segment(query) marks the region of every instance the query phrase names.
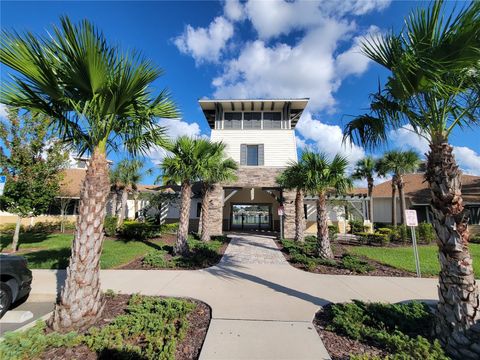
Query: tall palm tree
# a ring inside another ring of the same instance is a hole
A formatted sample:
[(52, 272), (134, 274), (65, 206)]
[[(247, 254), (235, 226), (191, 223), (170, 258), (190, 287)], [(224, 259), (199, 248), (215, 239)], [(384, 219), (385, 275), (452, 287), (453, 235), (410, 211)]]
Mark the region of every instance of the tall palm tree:
[(304, 164), (301, 162), (292, 162), (276, 179), (277, 183), (282, 187), (289, 190), (296, 190), (295, 203), (295, 235), (294, 240), (300, 242), (304, 242), (305, 223), (304, 208), (305, 179), (304, 170)]
[(430, 148), (427, 154), (427, 166), (425, 177), (431, 191), (433, 222), (438, 238), (439, 258), (441, 270), (439, 276), (439, 294), (435, 330), (437, 336), (451, 355), (456, 358), (472, 359), (480, 356), (473, 344), (478, 343), (478, 334), (472, 328), (480, 326), (480, 303), (478, 286), (475, 281), (471, 256), (469, 250), (468, 214), (464, 208), (461, 193), (461, 174), (449, 143), (449, 136), (455, 128), (469, 128), (477, 124), (480, 117), (480, 2), (472, 2), (447, 17), (443, 17), (443, 2), (435, 2), (427, 9), (416, 9), (406, 21), (406, 25), (400, 34), (388, 34), (364, 42), (363, 51), (370, 58), (390, 71), (388, 82), (372, 97), (371, 112), (351, 121), (345, 128), (346, 137), (357, 143), (372, 147), (385, 142), (389, 131), (408, 125), (410, 129), (427, 140)]
[(327, 194), (332, 191), (338, 194), (342, 194), (352, 188), (352, 182), (350, 178), (345, 175), (348, 162), (346, 158), (337, 154), (330, 162), (325, 154), (307, 151), (302, 154), (301, 161), (304, 169), (305, 183), (305, 190), (315, 196), (317, 196), (317, 241), (318, 255), (323, 258), (333, 258), (333, 253), (331, 249), (328, 228)]
[(209, 160), (205, 162), (202, 173), (200, 177), (202, 182), (202, 198), (200, 219), (201, 227), (200, 232), (202, 241), (210, 241), (210, 236), (209, 206), (211, 194), (215, 184), (222, 182), (232, 181), (237, 178), (236, 171), (238, 167), (237, 163), (232, 158), (225, 158), (225, 144), (221, 142), (213, 142), (210, 149)]
[(390, 173), (392, 176), (392, 225), (396, 225), (396, 208), (395, 193), (394, 189), (397, 188), (399, 193), (401, 214), (401, 223), (405, 225), (405, 217), (406, 203), (404, 191), (404, 183), (403, 174), (410, 173), (418, 169), (420, 161), (419, 155), (414, 151), (410, 150), (406, 151), (394, 150), (385, 153), (383, 157), (378, 162), (377, 169), (379, 174), (385, 176)]
[(200, 181), (202, 176), (212, 160), (212, 141), (202, 138), (192, 138), (183, 136), (176, 139), (174, 143), (167, 147), (170, 153), (163, 161), (161, 165), (162, 173), (162, 179), (164, 183), (173, 183), (181, 185), (179, 226), (176, 243), (174, 247), (174, 251), (175, 255), (187, 255), (189, 251), (187, 240), (188, 238), (189, 218), (192, 192), (192, 184), (196, 181)]
[(149, 61), (136, 55), (123, 52), (116, 47), (110, 46), (102, 33), (86, 20), (75, 25), (64, 16), (59, 27), (55, 26), (51, 35), (38, 37), (30, 33), (21, 36), (15, 32), (3, 31), (0, 43), (0, 61), (16, 72), (9, 84), (2, 86), (0, 102), (48, 115), (53, 119), (51, 125), (61, 139), (76, 146), (80, 154), (89, 153), (90, 158), (80, 196), (79, 212), (65, 284), (49, 324), (56, 330), (88, 328), (100, 316), (104, 305), (102, 299), (99, 276), (100, 258), (103, 241), (103, 226), (106, 202), (110, 187), (107, 153), (121, 148), (134, 155), (148, 151), (154, 145), (162, 145), (165, 141), (165, 130), (157, 125), (156, 117), (174, 118), (178, 116), (176, 108), (165, 91), (152, 98), (151, 85), (163, 72)]
[(371, 156), (367, 156), (362, 159), (358, 160), (355, 166), (354, 171), (352, 175), (352, 179), (357, 180), (367, 180), (367, 194), (369, 198), (368, 217), (373, 225), (373, 216), (374, 212), (373, 207), (373, 198), (374, 178), (377, 172), (376, 167), (377, 161)]
[(121, 200), (119, 216), (117, 225), (121, 226), (127, 216), (127, 207), (128, 195), (137, 191), (137, 186), (140, 181), (142, 177), (141, 171), (144, 165), (142, 161), (138, 159), (125, 159), (118, 163), (116, 170), (118, 174), (118, 180), (120, 185), (121, 195)]

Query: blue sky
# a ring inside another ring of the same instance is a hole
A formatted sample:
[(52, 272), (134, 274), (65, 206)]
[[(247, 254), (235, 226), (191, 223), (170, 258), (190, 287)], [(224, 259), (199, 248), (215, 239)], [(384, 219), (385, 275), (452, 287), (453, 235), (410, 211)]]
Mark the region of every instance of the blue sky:
[[(58, 22), (59, 15), (67, 15), (74, 20), (87, 18), (99, 27), (111, 42), (118, 44), (123, 48), (139, 50), (165, 70), (165, 75), (154, 84), (157, 89), (169, 88), (182, 113), (182, 120), (159, 122), (168, 127), (171, 136), (209, 134), (209, 129), (197, 103), (198, 98), (293, 97), (311, 97), (310, 104), (298, 126), (297, 135), (299, 147), (306, 146), (331, 154), (342, 152), (355, 162), (366, 153), (361, 147), (341, 147), (341, 129), (351, 115), (361, 114), (368, 105), (368, 96), (386, 76), (386, 72), (366, 59), (358, 50), (359, 40), (366, 35), (401, 29), (404, 18), (411, 8), (428, 4), (414, 1), (349, 0), (345, 1), (310, 1), (294, 2), (272, 1), (186, 2), (123, 1), (89, 2), (62, 1), (54, 2), (1, 2), (1, 27), (43, 34)], [(479, 128), (474, 128), (464, 132), (458, 130), (451, 138), (459, 163), (466, 172), (480, 174), (480, 146), (477, 138)], [(408, 131), (402, 130), (391, 134), (390, 148), (405, 148), (412, 147), (420, 152), (426, 152), (426, 144)], [(158, 162), (163, 156), (162, 151), (153, 151), (150, 158)], [(3, 65), (0, 69), (2, 79), (6, 78), (8, 71)], [(143, 179), (145, 183), (153, 182), (155, 175)], [(120, 155), (112, 154), (111, 158), (117, 161)]]

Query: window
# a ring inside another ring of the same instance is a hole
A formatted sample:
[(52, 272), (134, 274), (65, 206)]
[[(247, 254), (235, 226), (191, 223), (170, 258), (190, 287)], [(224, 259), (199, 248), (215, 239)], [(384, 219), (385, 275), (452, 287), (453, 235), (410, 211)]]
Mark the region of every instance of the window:
[(225, 112), (224, 115), (224, 128), (227, 129), (240, 129), (241, 127), (242, 113), (240, 112)]
[(247, 165), (252, 166), (258, 166), (258, 145), (247, 145)]
[(304, 218), (307, 219), (308, 219), (308, 208), (307, 204), (304, 204)]
[(201, 215), (201, 204), (202, 206), (201, 202), (199, 202), (197, 203), (196, 212), (196, 217), (198, 217), (198, 219)]
[(261, 113), (259, 112), (245, 112), (244, 115), (243, 128), (246, 129), (260, 129), (261, 127)]
[(281, 113), (279, 112), (264, 112), (263, 115), (263, 128), (266, 129), (272, 129), (276, 128), (280, 129), (281, 127)]

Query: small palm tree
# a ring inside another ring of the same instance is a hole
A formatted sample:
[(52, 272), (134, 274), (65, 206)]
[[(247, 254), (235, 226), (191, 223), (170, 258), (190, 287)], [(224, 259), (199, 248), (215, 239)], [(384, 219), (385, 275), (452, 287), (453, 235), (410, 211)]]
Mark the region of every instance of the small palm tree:
[(392, 174), (392, 225), (396, 226), (397, 224), (395, 193), (394, 189), (397, 188), (399, 193), (401, 214), (401, 223), (406, 224), (405, 220), (406, 200), (405, 200), (403, 175), (417, 170), (420, 162), (419, 156), (416, 152), (411, 150), (407, 151), (401, 151), (395, 150), (385, 153), (384, 155), (378, 162), (377, 169), (379, 174), (383, 176), (387, 174)]
[(367, 179), (367, 194), (369, 198), (369, 205), (368, 212), (369, 218), (373, 225), (373, 216), (374, 212), (373, 203), (373, 197), (374, 179), (376, 172), (377, 174), (376, 167), (377, 161), (371, 156), (366, 156), (366, 157), (357, 161), (354, 171), (352, 175), (352, 179), (356, 180), (360, 180)]
[(61, 18), (61, 27), (55, 27), (52, 35), (37, 37), (30, 33), (22, 36), (15, 32), (4, 31), (0, 41), (0, 62), (16, 71), (11, 83), (2, 87), (0, 102), (35, 112), (45, 113), (52, 118), (51, 126), (61, 139), (76, 146), (81, 154), (87, 152), (91, 154), (80, 196), (79, 212), (65, 284), (49, 324), (56, 330), (88, 328), (101, 314), (103, 306), (99, 275), (101, 253), (103, 241), (103, 226), (106, 203), (110, 187), (107, 151), (116, 151), (121, 147), (134, 155), (148, 151), (154, 145), (162, 145), (165, 141), (164, 129), (157, 126), (157, 117), (178, 118), (177, 109), (165, 91), (153, 99), (150, 86), (163, 72), (147, 60), (121, 51), (116, 47), (110, 46), (102, 33), (86, 20), (76, 25), (67, 18)]
[(282, 187), (289, 190), (296, 190), (295, 203), (295, 235), (294, 240), (300, 242), (304, 242), (305, 223), (304, 208), (305, 179), (304, 168), (304, 164), (301, 162), (292, 162), (276, 179), (277, 183)]
[(187, 240), (188, 239), (189, 217), (191, 204), (192, 188), (192, 184), (196, 181), (200, 181), (203, 174), (205, 174), (205, 169), (211, 166), (212, 142), (206, 139), (200, 138), (192, 138), (185, 136), (178, 138), (175, 142), (168, 147), (170, 154), (163, 161), (161, 165), (162, 173), (162, 179), (164, 183), (173, 183), (181, 185), (180, 213), (179, 220), (179, 226), (176, 243), (174, 247), (174, 251), (175, 255), (188, 255), (189, 251)]
[(202, 182), (202, 191), (201, 216), (200, 222), (201, 226), (200, 232), (202, 241), (210, 241), (210, 231), (209, 208), (211, 193), (217, 183), (237, 180), (236, 171), (238, 167), (237, 163), (231, 158), (225, 158), (225, 144), (221, 142), (213, 142), (210, 149), (209, 160), (205, 162), (205, 166), (203, 168), (203, 172), (200, 177)]
[(472, 259), (468, 246), (469, 239), (468, 222), (469, 218), (461, 197), (461, 174), (453, 154), (453, 148), (449, 143), (449, 136), (455, 128), (469, 128), (478, 123), (480, 104), (480, 2), (470, 2), (444, 19), (443, 1), (432, 2), (428, 9), (417, 9), (407, 18), (405, 26), (400, 34), (388, 34), (365, 41), (362, 48), (365, 54), (390, 72), (387, 82), (379, 91), (372, 95), (371, 112), (351, 121), (345, 128), (345, 136), (354, 142), (373, 147), (386, 142), (390, 131), (408, 125), (411, 130), (428, 141), (429, 147), (425, 177), (431, 191), (433, 216), (433, 224), (438, 237), (440, 267), (439, 282), (439, 297), (435, 328), (436, 335), (449, 353), (458, 358), (473, 359), (480, 355), (460, 351), (472, 347), (478, 340), (478, 333), (474, 331), (480, 321), (480, 297), (473, 270)]
[(317, 231), (318, 255), (323, 258), (333, 258), (333, 254), (330, 243), (328, 228), (327, 194), (332, 191), (338, 194), (343, 194), (352, 188), (352, 182), (350, 178), (345, 175), (348, 162), (346, 158), (337, 154), (330, 162), (325, 154), (307, 151), (303, 153), (301, 160), (304, 169), (305, 183), (305, 187), (306, 191), (317, 197)]
[[(117, 226), (119, 227), (123, 225), (123, 223), (127, 216), (127, 207), (128, 195), (137, 191), (137, 186), (141, 179), (142, 179), (142, 175), (141, 171), (144, 165), (143, 162), (137, 159), (123, 159), (117, 166), (116, 171), (118, 175), (118, 181), (120, 185), (121, 195), (120, 211), (119, 213)], [(136, 208), (135, 212), (138, 210)]]

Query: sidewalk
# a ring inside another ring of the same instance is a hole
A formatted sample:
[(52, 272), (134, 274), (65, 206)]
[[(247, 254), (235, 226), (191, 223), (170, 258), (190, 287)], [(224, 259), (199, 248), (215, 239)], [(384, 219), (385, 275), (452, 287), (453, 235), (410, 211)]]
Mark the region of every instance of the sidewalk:
[[(267, 236), (237, 235), (232, 240), (224, 256), (218, 265), (207, 269), (192, 271), (168, 270), (103, 270), (101, 274), (102, 288), (125, 293), (141, 293), (147, 295), (190, 297), (204, 301), (212, 307), (212, 319), (200, 359), (330, 359), (312, 323), (314, 315), (322, 305), (331, 302), (343, 302), (355, 299), (370, 301), (398, 302), (415, 299), (432, 301), (437, 299), (437, 279), (397, 278), (360, 276), (323, 275), (304, 272), (289, 265), (271, 238)], [(34, 270), (33, 294), (53, 294), (60, 288), (66, 271)]]

